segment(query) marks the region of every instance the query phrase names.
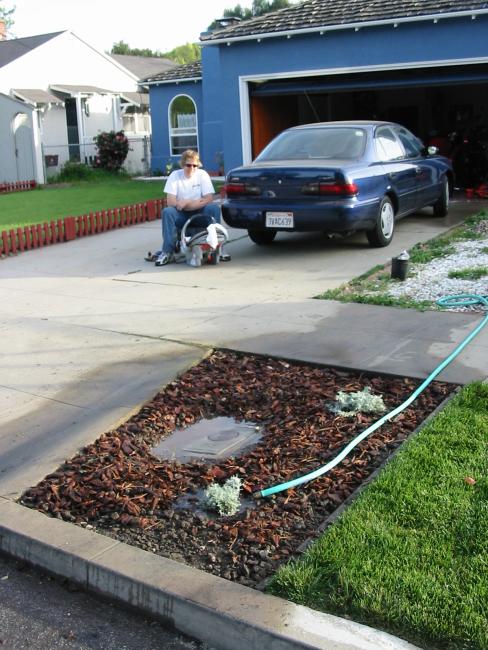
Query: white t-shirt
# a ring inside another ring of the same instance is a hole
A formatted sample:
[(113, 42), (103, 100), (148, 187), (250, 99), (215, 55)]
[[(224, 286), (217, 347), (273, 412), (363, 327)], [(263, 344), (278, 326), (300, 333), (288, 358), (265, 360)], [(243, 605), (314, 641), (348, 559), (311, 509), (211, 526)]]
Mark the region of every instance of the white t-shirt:
[(164, 193), (175, 195), (177, 200), (194, 200), (199, 199), (204, 195), (216, 193), (209, 175), (204, 169), (196, 169), (190, 178), (186, 177), (183, 169), (172, 172), (166, 182), (164, 189)]

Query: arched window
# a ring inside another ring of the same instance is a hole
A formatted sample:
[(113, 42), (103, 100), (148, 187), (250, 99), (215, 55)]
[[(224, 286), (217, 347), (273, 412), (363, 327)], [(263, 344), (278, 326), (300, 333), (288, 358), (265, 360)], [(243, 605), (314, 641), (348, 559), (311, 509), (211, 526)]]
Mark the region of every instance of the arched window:
[(198, 141), (197, 118), (196, 107), (194, 102), (189, 96), (183, 95), (179, 95), (173, 99), (169, 107), (169, 123), (170, 149), (171, 155), (178, 156), (187, 149), (191, 149), (198, 150)]

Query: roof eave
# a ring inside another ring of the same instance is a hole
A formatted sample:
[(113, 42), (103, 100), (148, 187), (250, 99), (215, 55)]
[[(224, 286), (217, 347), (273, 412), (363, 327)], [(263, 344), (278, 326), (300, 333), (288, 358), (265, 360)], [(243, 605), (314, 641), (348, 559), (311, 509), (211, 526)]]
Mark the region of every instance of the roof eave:
[(153, 81), (149, 80), (144, 82), (144, 84), (149, 86), (152, 85), (160, 85), (165, 84), (176, 83), (195, 82), (202, 81), (202, 77), (192, 77), (188, 78), (178, 78), (166, 80), (155, 80)]
[(212, 45), (229, 44), (233, 42), (248, 41), (252, 40), (257, 41), (270, 38), (298, 36), (315, 33), (322, 33), (341, 30), (352, 29), (358, 30), (362, 28), (392, 25), (396, 26), (403, 23), (422, 22), (431, 21), (436, 22), (447, 19), (469, 17), (473, 19), (480, 15), (488, 15), (488, 9), (479, 9), (477, 10), (439, 13), (417, 16), (402, 17), (371, 21), (357, 21), (359, 22), (319, 26), (293, 30), (285, 30), (278, 32), (257, 33), (241, 36), (221, 38), (219, 39), (201, 41), (201, 46)]

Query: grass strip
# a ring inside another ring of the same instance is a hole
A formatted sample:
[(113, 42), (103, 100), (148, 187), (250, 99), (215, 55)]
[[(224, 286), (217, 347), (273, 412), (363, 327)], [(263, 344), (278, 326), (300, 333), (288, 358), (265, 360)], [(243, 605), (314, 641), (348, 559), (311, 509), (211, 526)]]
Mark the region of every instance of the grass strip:
[(272, 593), (304, 605), (378, 627), (409, 640), (424, 648), (485, 649), (488, 645), (488, 384), (476, 382), (466, 387), (410, 441), (354, 503), (300, 559), (284, 567), (276, 574), (269, 588)]
[[(373, 267), (365, 273), (336, 288), (328, 290), (316, 296), (316, 299), (330, 300), (387, 306), (395, 306), (422, 310), (431, 309), (440, 309), (431, 301), (420, 301), (407, 297), (395, 297), (389, 294), (388, 290), (391, 285), (400, 281), (391, 278), (390, 265), (386, 264)], [(467, 218), (462, 224), (453, 228), (447, 233), (426, 242), (416, 244), (409, 252), (411, 265), (415, 266), (427, 264), (433, 260), (452, 254), (455, 250), (454, 245), (458, 241), (477, 240), (486, 237), (486, 226), (483, 222), (488, 222), (488, 211), (484, 211)], [(470, 276), (464, 279), (475, 279), (479, 271), (472, 270)], [(481, 278), (485, 275), (485, 267), (481, 267)]]
[(35, 190), (22, 192), (16, 192), (0, 195), (0, 231), (32, 224), (41, 223), (69, 216), (76, 216), (96, 211), (140, 203), (153, 199), (163, 197), (163, 185), (161, 181), (147, 182), (121, 178), (95, 182), (85, 181), (67, 184), (60, 187), (47, 185)]
[(464, 279), (476, 281), (482, 277), (488, 275), (488, 267), (484, 266), (479, 267), (475, 267), (464, 269), (450, 271), (448, 274), (448, 278), (459, 279)]

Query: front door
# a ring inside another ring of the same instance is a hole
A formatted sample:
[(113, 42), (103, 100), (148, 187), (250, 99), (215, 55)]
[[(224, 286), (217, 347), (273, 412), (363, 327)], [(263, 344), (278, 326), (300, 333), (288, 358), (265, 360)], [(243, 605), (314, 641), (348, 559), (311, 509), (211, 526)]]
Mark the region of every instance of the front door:
[(69, 150), (69, 160), (75, 162), (81, 161), (80, 154), (79, 133), (76, 99), (72, 98), (67, 98), (65, 101), (65, 105), (67, 125), (67, 130)]

